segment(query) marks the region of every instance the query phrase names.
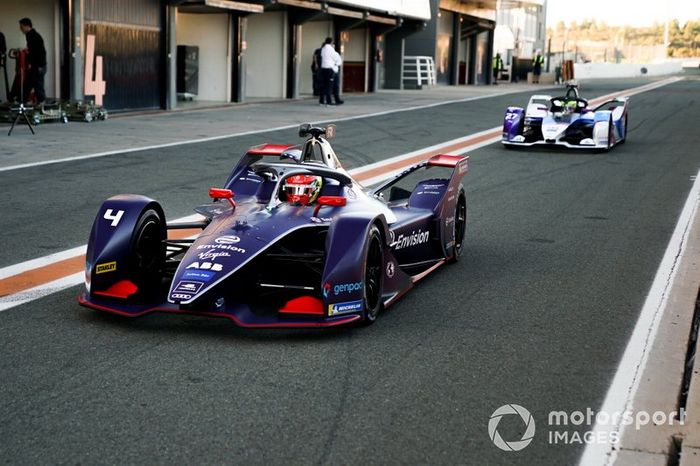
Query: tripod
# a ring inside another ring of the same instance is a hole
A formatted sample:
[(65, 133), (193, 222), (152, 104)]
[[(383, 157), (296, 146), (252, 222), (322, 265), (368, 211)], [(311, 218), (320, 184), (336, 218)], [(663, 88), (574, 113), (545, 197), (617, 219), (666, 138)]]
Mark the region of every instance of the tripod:
[(19, 106), (15, 108), (11, 108), (11, 111), (18, 113), (12, 123), (11, 127), (7, 135), (10, 136), (17, 122), (22, 118), (29, 128), (33, 136), (35, 133), (33, 126), (27, 115), (26, 111), (32, 109), (32, 107), (25, 107), (24, 103), (20, 102)]
[(33, 136), (36, 135), (31, 122), (27, 115), (27, 111), (33, 109), (33, 107), (28, 107), (24, 105), (24, 91), (25, 69), (25, 57), (20, 51), (16, 57), (19, 65), (20, 81), (20, 101), (18, 106), (10, 109), (14, 112), (17, 112), (7, 136), (10, 136), (15, 126), (20, 119), (23, 119), (28, 126)]

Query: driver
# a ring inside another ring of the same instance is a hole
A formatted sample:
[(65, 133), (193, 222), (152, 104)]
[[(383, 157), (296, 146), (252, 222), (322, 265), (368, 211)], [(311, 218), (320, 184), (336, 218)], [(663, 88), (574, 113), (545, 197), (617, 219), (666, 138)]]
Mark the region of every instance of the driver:
[(286, 194), (287, 202), (306, 206), (311, 205), (318, 197), (321, 191), (323, 184), (322, 177), (313, 175), (295, 175), (287, 178), (283, 188)]
[(564, 106), (566, 113), (574, 113), (577, 107), (577, 102), (574, 97), (574, 99), (572, 100), (567, 100), (564, 105)]

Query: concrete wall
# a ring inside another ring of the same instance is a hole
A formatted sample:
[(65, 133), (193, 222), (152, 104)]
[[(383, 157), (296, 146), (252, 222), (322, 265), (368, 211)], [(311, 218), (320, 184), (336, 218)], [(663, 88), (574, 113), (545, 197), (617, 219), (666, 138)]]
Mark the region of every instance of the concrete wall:
[(246, 96), (264, 98), (284, 98), (286, 93), (287, 59), (287, 29), (286, 12), (267, 12), (262, 14), (255, 14), (248, 16), (246, 63)]
[(230, 96), (229, 86), (230, 88), (229, 31), (229, 14), (191, 14), (177, 13), (177, 45), (194, 45), (199, 47), (199, 70), (198, 95), (197, 100), (228, 101)]
[(642, 66), (647, 69), (646, 75), (651, 76), (657, 76), (677, 73), (682, 70), (682, 66), (680, 62), (666, 62), (654, 64), (624, 64), (598, 63), (574, 64), (574, 75), (576, 79), (600, 78), (636, 77), (645, 75), (641, 71)]
[[(8, 48), (26, 48), (26, 42), (25, 37), (19, 29), (19, 18), (29, 17), (38, 33), (43, 37), (47, 53), (47, 72), (45, 78), (45, 89), (48, 97), (54, 97), (59, 95), (59, 85), (57, 78), (59, 74), (58, 65), (60, 61), (60, 52), (57, 32), (59, 28), (57, 23), (58, 13), (58, 0), (24, 0), (20, 1), (6, 0), (0, 0), (0, 32), (3, 32), (6, 38)], [(14, 79), (15, 60), (8, 59), (8, 79), (10, 88)], [(0, 101), (8, 100), (5, 92), (4, 77), (0, 77)]]
[(333, 29), (331, 21), (312, 21), (302, 25), (302, 31), (301, 58), (300, 67), (300, 81), (299, 90), (300, 94), (312, 94), (313, 90), (311, 67), (313, 52), (320, 47), (326, 37), (333, 37)]

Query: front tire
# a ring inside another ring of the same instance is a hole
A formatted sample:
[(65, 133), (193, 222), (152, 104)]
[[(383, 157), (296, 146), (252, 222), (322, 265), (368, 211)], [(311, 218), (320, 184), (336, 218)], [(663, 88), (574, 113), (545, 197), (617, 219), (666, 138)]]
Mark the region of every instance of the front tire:
[(383, 247), (383, 241), (379, 230), (376, 225), (373, 225), (369, 232), (367, 240), (367, 249), (365, 254), (364, 287), (364, 316), (363, 325), (370, 325), (375, 322), (382, 307), (382, 290), (384, 270), (383, 258), (384, 254)]
[(611, 149), (613, 145), (612, 141), (613, 129), (613, 122), (612, 117), (610, 117), (608, 127), (608, 132), (607, 145), (604, 151), (607, 152)]
[(128, 258), (133, 280), (140, 290), (147, 290), (160, 284), (165, 261), (167, 230), (164, 218), (154, 209), (146, 209), (140, 216), (133, 231)]

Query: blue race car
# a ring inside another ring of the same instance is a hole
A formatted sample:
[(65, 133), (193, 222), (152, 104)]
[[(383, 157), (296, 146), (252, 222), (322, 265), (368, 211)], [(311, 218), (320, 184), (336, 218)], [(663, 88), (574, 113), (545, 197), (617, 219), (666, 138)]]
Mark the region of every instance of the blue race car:
[(606, 102), (590, 110), (588, 100), (579, 97), (577, 85), (569, 85), (565, 96), (555, 97), (544, 95), (533, 95), (526, 108), (508, 107), (505, 116), (503, 126), (502, 143), (508, 148), (520, 146), (547, 145), (558, 145), (571, 148), (594, 149), (606, 151), (619, 143), (624, 143), (627, 137), (628, 117), (628, 98), (620, 97)]
[(466, 223), (466, 196), (461, 182), (468, 169), (468, 156), (437, 155), (371, 190), (360, 186), (341, 166), (328, 140), (336, 133), (334, 124), (323, 128), (301, 125), (299, 135), (307, 138), (301, 146), (265, 144), (251, 148), (235, 166), (223, 188), (211, 188), (208, 193), (215, 201), (194, 209), (203, 219), (192, 223), (167, 224), (160, 203), (140, 195), (118, 195), (103, 202), (91, 230), (86, 259), (86, 290), (78, 298), (81, 305), (126, 316), (138, 316), (153, 312), (182, 313), (224, 317), (243, 327), (322, 327), (358, 322), (372, 324), (382, 308), (390, 305), (426, 275), (447, 262), (456, 261), (463, 252)]

